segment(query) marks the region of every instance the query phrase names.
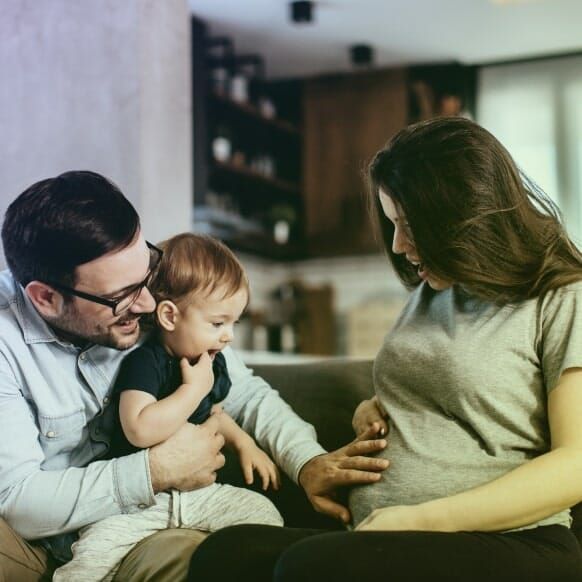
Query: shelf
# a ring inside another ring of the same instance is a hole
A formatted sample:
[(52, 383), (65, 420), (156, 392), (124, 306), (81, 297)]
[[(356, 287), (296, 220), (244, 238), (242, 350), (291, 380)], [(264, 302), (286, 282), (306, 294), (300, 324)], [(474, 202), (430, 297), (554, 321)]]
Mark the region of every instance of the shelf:
[(294, 240), (282, 245), (277, 243), (269, 232), (253, 228), (240, 228), (240, 218), (233, 220), (222, 220), (219, 216), (219, 220), (215, 221), (213, 216), (217, 214), (214, 209), (211, 216), (203, 216), (200, 211), (195, 210), (195, 219), (193, 225), (194, 232), (210, 235), (220, 239), (231, 248), (236, 251), (246, 252), (266, 258), (277, 260), (298, 260), (306, 256), (304, 247)]
[(237, 165), (227, 162), (221, 162), (214, 160), (214, 172), (221, 172), (267, 187), (276, 189), (295, 196), (299, 196), (300, 190), (299, 185), (287, 181), (268, 177), (252, 169), (242, 165)]
[(301, 130), (290, 122), (276, 118), (271, 118), (264, 116), (258, 108), (249, 103), (244, 103), (235, 101), (218, 93), (212, 93), (211, 96), (215, 102), (230, 109), (259, 121), (268, 126), (294, 136), (301, 137)]
[(299, 260), (305, 258), (306, 255), (302, 245), (292, 242), (282, 245), (277, 244), (272, 237), (266, 234), (261, 236), (259, 235), (252, 236), (237, 235), (231, 237), (222, 235), (221, 240), (235, 251), (248, 252), (266, 258), (276, 260)]

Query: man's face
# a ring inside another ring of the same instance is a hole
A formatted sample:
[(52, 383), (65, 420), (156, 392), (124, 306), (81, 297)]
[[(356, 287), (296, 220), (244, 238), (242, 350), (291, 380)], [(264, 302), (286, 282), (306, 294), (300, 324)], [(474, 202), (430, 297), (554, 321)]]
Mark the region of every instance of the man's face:
[[(143, 288), (136, 302), (124, 313), (118, 316), (114, 316), (111, 308), (82, 298), (71, 296), (63, 304), (60, 314), (47, 321), (63, 337), (75, 343), (93, 343), (122, 350), (129, 349), (137, 342), (140, 331), (139, 318), (145, 313), (153, 312), (155, 305), (155, 301), (147, 288)], [(148, 272), (150, 264), (150, 253), (142, 236), (139, 232), (134, 241), (128, 247), (110, 253), (77, 267), (76, 271), (77, 281), (74, 288), (97, 296), (113, 299), (123, 294), (124, 290), (143, 281)]]

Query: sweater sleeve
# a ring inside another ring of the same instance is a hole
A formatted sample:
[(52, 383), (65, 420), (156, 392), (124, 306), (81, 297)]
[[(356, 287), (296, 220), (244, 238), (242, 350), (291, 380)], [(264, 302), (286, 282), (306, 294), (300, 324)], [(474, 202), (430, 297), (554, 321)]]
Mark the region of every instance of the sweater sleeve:
[(317, 437), (314, 427), (301, 419), (279, 395), (277, 391), (272, 388), (261, 378), (254, 375), (251, 369), (247, 368), (238, 355), (231, 348), (225, 348), (224, 353), (232, 383), (231, 391), (223, 404), (226, 411), (270, 454), (277, 464), (296, 482), (300, 471), (304, 464), (314, 457), (326, 452), (317, 441)]

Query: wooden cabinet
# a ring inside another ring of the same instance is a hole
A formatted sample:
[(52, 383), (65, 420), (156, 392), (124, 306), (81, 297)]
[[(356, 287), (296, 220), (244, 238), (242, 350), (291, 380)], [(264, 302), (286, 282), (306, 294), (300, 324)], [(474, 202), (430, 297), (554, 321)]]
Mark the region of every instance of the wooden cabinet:
[(330, 77), (323, 77), (305, 81), (303, 104), (304, 113), (303, 182), (305, 234), (309, 256), (328, 256), (376, 252), (381, 248), (374, 238), (368, 212), (365, 173), (366, 166), (375, 152), (383, 146), (392, 135), (406, 125), (408, 99), (406, 73), (405, 69), (399, 69)]

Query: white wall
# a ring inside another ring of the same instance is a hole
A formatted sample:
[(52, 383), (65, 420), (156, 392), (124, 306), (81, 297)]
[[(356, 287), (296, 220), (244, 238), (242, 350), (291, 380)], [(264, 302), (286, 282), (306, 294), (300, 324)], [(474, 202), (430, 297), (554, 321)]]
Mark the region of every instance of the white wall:
[(308, 260), (289, 263), (276, 263), (240, 253), (239, 257), (244, 265), (251, 282), (251, 308), (258, 310), (266, 309), (268, 301), (268, 295), (274, 288), (294, 278), (300, 279), (308, 285), (317, 286), (327, 284), (333, 285), (335, 292), (335, 307), (337, 311), (343, 313), (372, 299), (384, 297), (404, 297), (406, 292), (392, 271), (388, 258), (383, 255), (358, 256)]
[(0, 151), (0, 215), (17, 195), (33, 182), (72, 169), (89, 169), (102, 173), (116, 182), (137, 208), (147, 237), (157, 241), (172, 233), (188, 229), (191, 223), (191, 143), (190, 20), (185, 0), (49, 0), (2, 0), (2, 15), (0, 21), (0, 125), (2, 132)]
[(249, 277), (251, 285), (251, 310), (268, 312), (268, 295), (278, 286), (293, 279), (298, 279), (310, 286), (332, 285), (334, 289), (334, 305), (336, 316), (337, 350), (339, 354), (361, 357), (372, 357), (376, 355), (385, 335), (395, 320), (407, 298), (407, 292), (394, 274), (388, 258), (383, 255), (358, 256), (308, 260), (287, 264), (275, 263), (246, 255), (239, 255)]

